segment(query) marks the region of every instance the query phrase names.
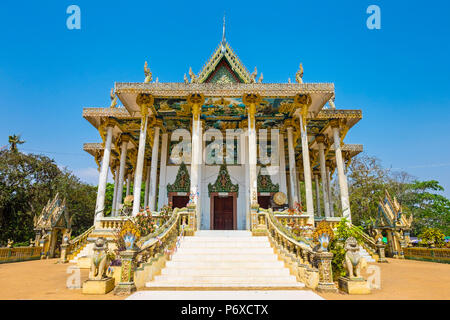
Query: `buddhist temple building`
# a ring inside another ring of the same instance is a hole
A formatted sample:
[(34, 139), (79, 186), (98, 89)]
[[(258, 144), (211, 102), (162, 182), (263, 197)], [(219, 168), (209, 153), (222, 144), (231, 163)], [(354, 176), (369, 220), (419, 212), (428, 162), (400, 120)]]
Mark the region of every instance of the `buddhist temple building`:
[[(250, 230), (254, 222), (251, 215), (252, 208), (276, 207), (280, 210), (297, 207), (313, 224), (316, 217), (331, 218), (341, 216), (351, 219), (346, 173), (346, 167), (354, 156), (362, 151), (362, 145), (346, 144), (344, 139), (349, 131), (362, 117), (361, 110), (336, 109), (334, 83), (304, 83), (302, 64), (296, 74), (294, 82), (280, 83), (264, 83), (262, 74), (250, 73), (224, 38), (197, 75), (191, 69), (182, 82), (168, 83), (155, 80), (146, 62), (144, 70), (146, 80), (136, 83), (116, 83), (111, 93), (111, 106), (83, 109), (83, 117), (97, 129), (102, 142), (84, 144), (84, 149), (94, 157), (100, 171), (96, 209), (96, 220), (106, 215), (117, 216), (121, 214), (124, 198), (121, 191), (126, 186), (127, 194), (133, 195), (132, 216), (147, 208), (151, 211), (157, 211), (169, 204), (175, 207), (185, 207), (188, 203), (196, 206), (196, 228), (203, 230)], [(115, 188), (111, 212), (105, 213), (105, 193), (109, 170), (113, 177)], [(338, 195), (334, 197), (331, 186), (333, 176), (337, 178)], [(133, 192), (145, 185), (145, 192)]]

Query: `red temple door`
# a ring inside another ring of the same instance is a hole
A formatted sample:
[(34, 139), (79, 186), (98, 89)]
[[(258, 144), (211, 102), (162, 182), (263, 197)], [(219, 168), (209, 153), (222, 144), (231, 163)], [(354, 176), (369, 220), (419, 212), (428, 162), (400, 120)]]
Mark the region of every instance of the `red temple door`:
[(233, 230), (233, 197), (220, 197), (216, 196), (214, 199), (214, 230)]

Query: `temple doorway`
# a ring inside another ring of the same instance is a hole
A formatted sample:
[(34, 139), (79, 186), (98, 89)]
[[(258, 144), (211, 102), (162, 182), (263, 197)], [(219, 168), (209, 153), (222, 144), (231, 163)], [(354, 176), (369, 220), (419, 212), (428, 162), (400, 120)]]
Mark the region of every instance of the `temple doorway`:
[(271, 206), (271, 196), (266, 196), (258, 195), (258, 203), (261, 208), (265, 209), (269, 209)]
[(211, 194), (211, 215), (210, 230), (237, 230), (236, 207), (236, 195), (233, 193), (225, 193), (225, 195), (215, 194)]
[(186, 207), (189, 201), (189, 196), (172, 196), (172, 208), (182, 208)]

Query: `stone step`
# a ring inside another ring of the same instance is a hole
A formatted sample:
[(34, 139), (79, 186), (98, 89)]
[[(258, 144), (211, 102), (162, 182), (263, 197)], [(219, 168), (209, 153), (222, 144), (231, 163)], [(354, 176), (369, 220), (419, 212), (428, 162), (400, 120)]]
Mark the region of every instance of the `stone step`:
[(240, 242), (232, 241), (211, 241), (207, 242), (193, 241), (182, 241), (179, 248), (269, 248), (271, 247), (269, 242), (255, 241), (256, 242), (250, 241), (238, 241)]
[(172, 261), (191, 261), (214, 262), (238, 262), (245, 262), (249, 261), (253, 262), (256, 261), (267, 262), (271, 262), (278, 261), (277, 256), (274, 254), (228, 254), (215, 254), (203, 255), (197, 254), (195, 255), (178, 251), (172, 256)]
[(175, 261), (171, 260), (166, 262), (166, 268), (178, 267), (187, 269), (196, 268), (228, 268), (230, 267), (243, 269), (272, 268), (284, 268), (284, 265), (282, 261), (245, 261), (234, 261), (231, 263), (227, 261), (200, 261), (196, 260), (188, 261)]
[(187, 269), (184, 267), (167, 267), (163, 269), (161, 273), (162, 275), (187, 276), (199, 276), (203, 275), (208, 276), (237, 276), (235, 277), (244, 276), (263, 276), (267, 277), (278, 276), (286, 276), (290, 275), (288, 268), (279, 268), (275, 269), (269, 268), (242, 269), (238, 267), (234, 267), (222, 268), (203, 268)]
[(263, 284), (255, 283), (241, 283), (238, 285), (231, 283), (175, 283), (153, 282), (149, 282), (145, 285), (147, 290), (205, 290), (300, 290), (305, 288), (305, 284), (298, 282), (291, 282), (287, 283), (283, 282), (277, 283), (267, 283)]
[(199, 237), (193, 236), (195, 237), (184, 237), (182, 240), (183, 243), (186, 242), (205, 243), (203, 242), (226, 242), (224, 243), (237, 242), (245, 243), (252, 242), (257, 242), (268, 243), (268, 239), (265, 237), (222, 237), (216, 236), (218, 237), (210, 236)]
[(195, 236), (198, 237), (247, 237), (251, 238), (253, 236), (252, 235), (250, 231), (242, 230), (200, 230), (195, 232)]
[(220, 248), (210, 248), (208, 247), (204, 248), (190, 247), (192, 248), (181, 246), (176, 252), (183, 255), (217, 255), (242, 254), (240, 255), (247, 254), (254, 254), (252, 255), (261, 254), (273, 254), (274, 252), (272, 248), (258, 248), (260, 247), (252, 248), (245, 247), (239, 248), (222, 247)]
[(291, 275), (279, 276), (273, 276), (269, 277), (265, 276), (258, 276), (254, 275), (250, 276), (235, 276), (195, 275), (159, 275), (155, 277), (153, 282), (176, 283), (224, 283), (229, 284), (252, 283), (264, 284), (275, 283), (296, 283), (296, 277)]

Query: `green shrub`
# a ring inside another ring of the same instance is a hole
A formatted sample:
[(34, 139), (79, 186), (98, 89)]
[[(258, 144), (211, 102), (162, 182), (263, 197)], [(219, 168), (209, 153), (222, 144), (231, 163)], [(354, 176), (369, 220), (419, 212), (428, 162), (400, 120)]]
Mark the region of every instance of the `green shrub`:
[(421, 240), (418, 245), (429, 247), (434, 246), (440, 248), (444, 247), (445, 245), (445, 236), (439, 229), (435, 228), (427, 228), (418, 236)]

